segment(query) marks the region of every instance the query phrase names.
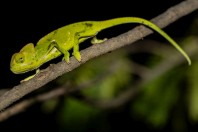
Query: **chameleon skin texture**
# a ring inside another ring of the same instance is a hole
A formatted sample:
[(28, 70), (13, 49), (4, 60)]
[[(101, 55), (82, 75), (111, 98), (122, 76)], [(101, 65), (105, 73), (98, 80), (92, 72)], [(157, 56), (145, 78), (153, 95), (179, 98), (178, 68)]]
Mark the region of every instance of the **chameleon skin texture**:
[(168, 41), (186, 58), (190, 66), (191, 62), (191, 61), (187, 54), (183, 50), (172, 38), (161, 29), (153, 23), (145, 19), (136, 17), (119, 17), (121, 18), (116, 18), (108, 20), (100, 21), (84, 21), (71, 24), (64, 26), (53, 31), (43, 37), (39, 40), (35, 46), (34, 46), (33, 42), (26, 45), (17, 53), (13, 54), (10, 64), (10, 68), (13, 73), (18, 74), (24, 73), (32, 70), (39, 69), (40, 66), (45, 63), (61, 55), (62, 53), (64, 56), (64, 60), (68, 63), (70, 63), (69, 60), (70, 55), (68, 51), (72, 49), (73, 50), (72, 55), (79, 61), (81, 61), (81, 58), (79, 50), (79, 44), (86, 40), (90, 38), (94, 38), (93, 39), (92, 43), (100, 43), (106, 40), (97, 40), (95, 36), (97, 35), (97, 33), (104, 29), (112, 27), (117, 25), (129, 23), (137, 23), (148, 26), (150, 28), (162, 35)]

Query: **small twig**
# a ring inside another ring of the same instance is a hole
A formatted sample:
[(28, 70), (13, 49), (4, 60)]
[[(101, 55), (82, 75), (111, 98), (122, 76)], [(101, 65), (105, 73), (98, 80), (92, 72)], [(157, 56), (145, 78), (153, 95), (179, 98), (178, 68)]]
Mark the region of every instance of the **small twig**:
[(131, 62), (132, 64), (132, 68), (136, 70), (131, 71), (133, 72), (133, 74), (137, 75), (142, 78), (144, 78), (144, 74), (146, 71), (146, 73), (150, 71), (152, 69), (147, 68), (147, 67), (142, 65), (135, 62)]
[(8, 108), (0, 113), (0, 122), (1, 122), (7, 119), (12, 116), (24, 111), (29, 107), (34, 104), (39, 102), (43, 102), (49, 100), (49, 99), (53, 99), (64, 95), (65, 96), (69, 94), (80, 90), (83, 89), (90, 87), (93, 85), (97, 85), (95, 84), (98, 83), (106, 76), (109, 75), (111, 71), (110, 67), (108, 72), (100, 73), (97, 77), (85, 82), (81, 83), (81, 85), (79, 86), (72, 86), (69, 84), (68, 83), (64, 85), (57, 87), (52, 90), (42, 94), (40, 94), (36, 96), (32, 97), (28, 99), (26, 99)]
[[(19, 85), (12, 88), (12, 89), (1, 96), (0, 97), (0, 111), (1, 111), (13, 103), (29, 93), (41, 87), (49, 82), (66, 73), (78, 67), (82, 64), (86, 62), (91, 59), (109, 52), (130, 44), (152, 33), (153, 31), (143, 26), (138, 26), (138, 27), (132, 30), (117, 37), (110, 39), (99, 45), (94, 45), (86, 49), (81, 51), (82, 60), (81, 63), (77, 62), (74, 58), (75, 57), (71, 57), (71, 64), (66, 64), (65, 62), (61, 62), (55, 65), (51, 66), (50, 65), (47, 69), (43, 70), (32, 79)], [(184, 16), (190, 13), (198, 8), (198, 1), (196, 0), (186, 0), (175, 6), (170, 8), (166, 12), (155, 18), (151, 20), (160, 27), (162, 28)]]
[[(136, 53), (140, 54), (138, 53), (147, 53), (159, 56), (160, 57), (165, 57), (163, 58), (167, 57), (167, 53), (170, 51), (171, 53), (171, 51), (175, 51), (174, 47), (173, 49), (171, 45), (167, 45), (167, 43), (165, 43), (153, 40), (145, 40), (143, 41), (139, 41), (134, 44), (135, 45), (130, 45), (128, 49), (126, 50), (134, 54)], [(167, 52), (164, 52), (165, 51)]]
[(1, 122), (7, 119), (12, 116), (22, 112), (26, 110), (26, 109), (32, 105), (37, 102), (44, 101), (49, 100), (47, 99), (52, 99), (56, 97), (58, 97), (66, 93), (68, 87), (66, 85), (65, 87), (61, 87), (45, 93), (34, 97), (29, 99), (24, 100), (9, 108), (7, 110), (0, 113), (0, 122)]

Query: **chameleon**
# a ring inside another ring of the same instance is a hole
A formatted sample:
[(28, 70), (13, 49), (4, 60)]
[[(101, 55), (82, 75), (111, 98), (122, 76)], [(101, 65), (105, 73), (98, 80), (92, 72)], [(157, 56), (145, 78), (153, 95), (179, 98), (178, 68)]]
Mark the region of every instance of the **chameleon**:
[[(58, 57), (63, 54), (64, 56), (63, 58), (69, 65), (70, 61), (69, 59), (70, 55), (69, 50), (73, 50), (72, 54), (80, 63), (81, 59), (81, 56), (79, 50), (79, 44), (90, 38), (92, 38), (91, 43), (94, 44), (101, 43), (107, 39), (100, 40), (96, 38), (96, 35), (102, 30), (119, 25), (123, 24), (132, 23), (136, 23), (144, 25), (150, 28), (155, 31), (161, 35), (169, 42), (185, 57), (189, 64), (190, 66), (191, 62), (191, 61), (189, 57), (181, 47), (166, 33), (156, 25), (150, 21), (143, 18), (135, 17), (117, 17), (119, 18), (114, 18), (106, 20), (98, 21), (83, 21), (70, 24), (59, 28), (49, 33), (40, 39), (38, 41), (35, 47), (33, 43), (29, 43), (22, 48), (19, 52), (12, 55), (10, 65), (10, 69), (13, 73), (17, 74), (21, 74), (29, 71), (36, 70), (36, 73), (40, 72), (39, 71), (39, 67), (45, 63), (53, 59)], [(32, 76), (26, 79), (25, 81), (30, 79), (35, 76), (33, 74)]]

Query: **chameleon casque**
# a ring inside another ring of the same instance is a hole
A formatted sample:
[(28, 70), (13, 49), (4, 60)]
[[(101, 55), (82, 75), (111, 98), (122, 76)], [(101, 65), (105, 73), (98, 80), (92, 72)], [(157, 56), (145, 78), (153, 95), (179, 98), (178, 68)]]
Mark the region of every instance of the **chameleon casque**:
[[(129, 23), (137, 23), (145, 25), (149, 27), (160, 34), (172, 44), (187, 60), (190, 66), (191, 62), (191, 61), (187, 54), (183, 51), (181, 47), (167, 34), (156, 25), (153, 23), (145, 19), (136, 17), (119, 17), (121, 18), (116, 18), (108, 20), (100, 21), (87, 21), (79, 22), (67, 25), (57, 29), (51, 32), (45, 36), (40, 39), (37, 43), (35, 47), (33, 43), (29, 43), (22, 48), (18, 53), (13, 54), (10, 64), (10, 68), (13, 73), (18, 74), (24, 73), (29, 71), (36, 70), (38, 71), (40, 66), (45, 63), (61, 55), (62, 54), (64, 55), (64, 59), (68, 64), (70, 55), (68, 51), (73, 48), (73, 54), (75, 58), (79, 61), (81, 61), (81, 56), (79, 50), (79, 44), (86, 40), (90, 38), (93, 38), (91, 42), (94, 44), (103, 42), (106, 39), (102, 40), (97, 40), (95, 36), (97, 35), (97, 33), (104, 29), (112, 27), (117, 25)], [(34, 76), (33, 74), (33, 76), (25, 80), (28, 80)]]

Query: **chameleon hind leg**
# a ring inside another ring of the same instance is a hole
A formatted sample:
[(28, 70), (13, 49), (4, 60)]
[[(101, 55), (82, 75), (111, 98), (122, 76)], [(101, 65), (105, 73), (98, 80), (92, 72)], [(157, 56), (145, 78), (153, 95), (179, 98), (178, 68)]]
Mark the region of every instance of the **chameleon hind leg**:
[(75, 34), (74, 39), (73, 51), (72, 55), (80, 62), (81, 60), (81, 56), (79, 50), (79, 44), (90, 38), (95, 36), (95, 33), (94, 35), (92, 34), (88, 34), (83, 32), (79, 32)]
[(96, 38), (98, 37), (94, 36), (91, 41), (92, 44), (98, 44), (103, 42), (107, 40), (107, 38), (102, 39), (98, 39)]
[[(73, 54), (75, 58), (80, 62), (81, 60), (81, 56), (79, 50), (79, 44), (86, 40), (90, 38), (92, 38), (91, 42), (92, 44), (96, 44), (101, 43), (107, 40), (107, 38), (103, 39), (98, 39), (96, 38), (96, 34), (92, 35), (94, 34), (89, 34), (91, 35), (87, 34), (85, 36), (84, 32), (79, 32), (78, 34), (77, 32), (74, 38), (74, 43), (72, 56)], [(77, 36), (82, 36), (80, 38)]]
[(73, 53), (72, 54), (80, 63), (81, 59), (81, 56), (79, 50), (79, 44), (85, 40), (81, 41), (83, 40), (80, 41), (80, 36), (82, 35), (78, 32), (79, 33), (75, 33), (74, 38), (73, 49)]

